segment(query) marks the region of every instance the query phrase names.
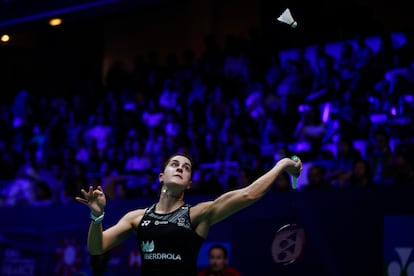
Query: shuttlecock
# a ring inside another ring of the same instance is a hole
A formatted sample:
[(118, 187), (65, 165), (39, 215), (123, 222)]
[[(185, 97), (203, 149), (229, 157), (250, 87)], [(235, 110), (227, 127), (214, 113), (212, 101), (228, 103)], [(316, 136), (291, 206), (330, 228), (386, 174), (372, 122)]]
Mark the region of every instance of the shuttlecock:
[(283, 23), (285, 23), (289, 25), (293, 28), (295, 28), (297, 27), (297, 23), (292, 16), (291, 12), (290, 11), (288, 7), (277, 19), (279, 21)]

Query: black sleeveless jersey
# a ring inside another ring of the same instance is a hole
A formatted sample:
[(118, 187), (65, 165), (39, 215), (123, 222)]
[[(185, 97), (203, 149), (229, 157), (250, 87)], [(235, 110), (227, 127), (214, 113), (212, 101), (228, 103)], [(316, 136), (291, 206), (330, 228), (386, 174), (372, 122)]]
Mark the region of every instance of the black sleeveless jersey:
[(189, 212), (191, 205), (185, 204), (173, 212), (168, 214), (159, 214), (155, 213), (155, 203), (152, 206), (147, 209), (137, 229), (137, 238), (139, 247), (141, 254), (142, 265), (141, 270), (143, 276), (195, 276), (197, 273), (197, 262), (199, 250), (204, 240), (204, 239), (195, 232), (194, 228), (191, 224)]

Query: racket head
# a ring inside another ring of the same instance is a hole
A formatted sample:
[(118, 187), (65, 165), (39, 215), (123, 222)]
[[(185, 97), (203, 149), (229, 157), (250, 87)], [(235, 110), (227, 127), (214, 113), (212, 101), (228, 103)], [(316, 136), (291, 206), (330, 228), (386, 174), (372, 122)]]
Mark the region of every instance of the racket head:
[(286, 224), (279, 228), (275, 234), (272, 243), (271, 249), (273, 261), (278, 264), (284, 265), (288, 265), (294, 263), (302, 254), (306, 241), (304, 228), (299, 225), (294, 223), (290, 224)]

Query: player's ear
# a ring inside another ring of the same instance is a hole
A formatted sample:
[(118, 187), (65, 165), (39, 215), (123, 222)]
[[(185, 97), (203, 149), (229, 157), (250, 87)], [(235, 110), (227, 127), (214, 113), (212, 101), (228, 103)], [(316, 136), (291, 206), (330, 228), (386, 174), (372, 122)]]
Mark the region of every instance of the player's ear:
[(163, 183), (163, 175), (165, 174), (161, 173), (159, 175), (159, 182), (162, 183)]

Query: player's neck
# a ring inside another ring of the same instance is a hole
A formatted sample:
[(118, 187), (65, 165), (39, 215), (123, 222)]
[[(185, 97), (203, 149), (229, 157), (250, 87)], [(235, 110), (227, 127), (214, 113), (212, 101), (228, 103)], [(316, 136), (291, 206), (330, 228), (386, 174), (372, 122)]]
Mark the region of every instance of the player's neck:
[(168, 191), (166, 192), (162, 192), (160, 196), (160, 198), (156, 206), (156, 212), (159, 213), (169, 213), (175, 210), (184, 204), (183, 197), (183, 195), (179, 196), (176, 196), (171, 194), (170, 195)]

